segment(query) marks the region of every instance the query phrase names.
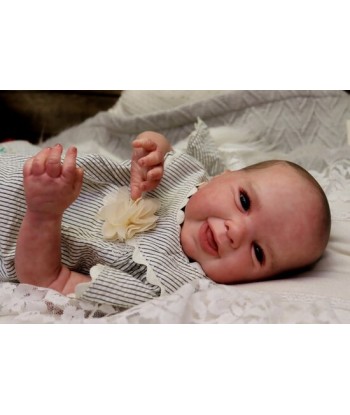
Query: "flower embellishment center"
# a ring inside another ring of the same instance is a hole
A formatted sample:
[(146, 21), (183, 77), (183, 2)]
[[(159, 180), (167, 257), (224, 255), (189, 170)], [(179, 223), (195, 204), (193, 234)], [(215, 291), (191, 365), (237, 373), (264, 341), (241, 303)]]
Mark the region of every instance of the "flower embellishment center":
[(104, 239), (113, 241), (116, 240), (123, 242), (128, 239), (131, 239), (135, 234), (147, 231), (155, 227), (158, 217), (154, 214), (160, 207), (160, 200), (153, 198), (140, 198), (135, 201), (131, 199), (129, 189), (124, 186), (116, 192), (111, 193), (104, 198), (104, 206), (100, 208), (96, 218), (103, 220), (102, 232)]

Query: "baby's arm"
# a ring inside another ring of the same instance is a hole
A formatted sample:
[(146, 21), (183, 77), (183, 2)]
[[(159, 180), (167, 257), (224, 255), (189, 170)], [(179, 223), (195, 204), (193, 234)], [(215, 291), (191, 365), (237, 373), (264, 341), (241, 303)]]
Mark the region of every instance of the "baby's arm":
[(135, 200), (142, 196), (142, 192), (154, 190), (158, 185), (163, 177), (164, 161), (165, 156), (172, 148), (168, 140), (162, 135), (155, 132), (146, 131), (137, 136), (137, 138), (132, 142), (133, 150), (131, 164), (131, 196), (133, 200)]
[(64, 211), (73, 203), (80, 193), (84, 171), (76, 167), (76, 160), (77, 150), (73, 146), (68, 149), (63, 163), (61, 164), (62, 146), (56, 145), (55, 147), (43, 149), (37, 155), (26, 161), (23, 170), (24, 188), (27, 205), (26, 213), (20, 228), (16, 249), (15, 262), (17, 277), (20, 282), (39, 286), (52, 288), (65, 294), (72, 292), (78, 283), (90, 281), (89, 277), (78, 273), (72, 272), (61, 263), (61, 223)]

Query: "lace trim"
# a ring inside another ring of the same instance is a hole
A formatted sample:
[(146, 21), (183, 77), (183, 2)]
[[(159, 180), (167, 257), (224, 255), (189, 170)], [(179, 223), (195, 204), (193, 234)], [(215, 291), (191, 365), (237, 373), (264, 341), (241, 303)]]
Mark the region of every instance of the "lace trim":
[(162, 284), (158, 277), (156, 275), (146, 259), (145, 259), (141, 253), (137, 244), (136, 240), (134, 238), (126, 241), (127, 244), (133, 246), (134, 248), (133, 256), (132, 257), (134, 262), (141, 265), (145, 265), (147, 267), (146, 278), (146, 279), (150, 284), (155, 285), (159, 287), (161, 291), (160, 296), (164, 295), (165, 293), (165, 288)]
[(0, 284), (0, 323), (127, 323), (271, 323), (350, 323), (350, 301), (316, 296), (305, 296), (297, 293), (285, 295), (281, 294), (270, 294), (251, 291), (238, 286), (234, 287), (216, 284), (205, 280), (197, 280), (183, 286), (174, 294), (152, 300), (126, 310), (106, 304), (101, 305), (80, 300), (70, 299), (55, 291), (23, 284), (4, 283)]
[(82, 323), (91, 319), (98, 318), (99, 323), (103, 322), (103, 317), (117, 315), (125, 309), (120, 307), (104, 304), (93, 303), (68, 297), (53, 290), (34, 286), (26, 284), (0, 283), (0, 322), (53, 323)]
[[(127, 244), (134, 247), (133, 258), (132, 256), (134, 262), (141, 265), (145, 265), (147, 268), (146, 279), (150, 284), (155, 285), (159, 287), (161, 291), (160, 296), (165, 295), (166, 293), (165, 288), (159, 279), (154, 272), (151, 266), (141, 253), (138, 246), (137, 242), (137, 238), (133, 238), (126, 241)], [(177, 214), (177, 222), (180, 227), (184, 220), (184, 213), (183, 209), (187, 204), (191, 196), (197, 192), (198, 188), (194, 186), (180, 205)], [(204, 273), (201, 267), (197, 262), (192, 262), (191, 266), (195, 267), (199, 270), (204, 274)]]
[(91, 284), (93, 282), (98, 278), (103, 269), (103, 265), (99, 264), (97, 264), (92, 267), (91, 266), (90, 273), (91, 281), (83, 283), (79, 283), (75, 288), (75, 293), (67, 295), (69, 296), (67, 297), (74, 298), (81, 298), (85, 292)]
[[(205, 183), (200, 183), (200, 184), (194, 187), (193, 187), (184, 200), (183, 204), (180, 207), (178, 211), (177, 217), (177, 221), (179, 226), (183, 223), (185, 216), (184, 212), (184, 208), (187, 204), (191, 196), (193, 196), (198, 190), (200, 186), (204, 184)], [(200, 272), (206, 277), (206, 275), (200, 264), (197, 262), (191, 262), (190, 265), (195, 268)]]
[[(154, 272), (152, 268), (148, 262), (141, 253), (138, 246), (137, 241), (137, 237), (135, 237), (125, 241), (126, 244), (132, 246), (134, 249), (133, 253), (132, 258), (134, 262), (140, 265), (144, 265), (147, 267), (146, 278), (147, 282), (151, 284), (159, 287), (161, 291), (160, 296), (165, 295), (166, 293), (165, 288), (159, 279)], [(103, 265), (97, 264), (90, 268), (90, 273), (91, 281), (83, 283), (78, 284), (75, 289), (75, 293), (67, 295), (72, 298), (81, 298), (90, 285), (98, 278), (103, 269)], [(183, 201), (179, 207), (177, 214), (177, 222), (179, 226), (183, 223), (184, 219), (184, 213), (183, 209), (187, 204), (191, 196), (198, 191), (198, 187), (194, 186)], [(195, 262), (190, 264), (204, 274), (204, 272), (201, 267), (199, 263)]]

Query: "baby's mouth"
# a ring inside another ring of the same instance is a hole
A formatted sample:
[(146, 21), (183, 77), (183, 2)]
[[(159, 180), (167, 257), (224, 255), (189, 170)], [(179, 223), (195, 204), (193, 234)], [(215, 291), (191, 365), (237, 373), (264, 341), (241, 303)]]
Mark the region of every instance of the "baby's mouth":
[(206, 234), (208, 243), (212, 249), (216, 252), (218, 252), (218, 246), (215, 240), (214, 235), (208, 223), (207, 231)]
[(199, 232), (199, 242), (201, 247), (203, 251), (212, 256), (218, 256), (218, 246), (215, 239), (215, 236), (209, 225), (208, 221), (204, 221), (201, 226)]

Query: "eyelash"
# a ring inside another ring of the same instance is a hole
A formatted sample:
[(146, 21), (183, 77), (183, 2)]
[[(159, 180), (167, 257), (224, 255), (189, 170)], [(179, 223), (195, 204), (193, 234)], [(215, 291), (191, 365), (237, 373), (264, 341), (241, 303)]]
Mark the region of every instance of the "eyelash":
[(244, 211), (248, 211), (250, 208), (251, 203), (250, 199), (248, 195), (244, 190), (240, 190), (240, 201), (241, 205), (244, 210)]
[(265, 259), (265, 255), (263, 250), (258, 244), (254, 243), (253, 246), (255, 256), (258, 261), (261, 265), (264, 263)]
[[(249, 196), (246, 191), (245, 191), (241, 189), (240, 191), (240, 195), (239, 196), (241, 205), (244, 211), (249, 211), (249, 210), (251, 206), (251, 202)], [(263, 250), (258, 244), (254, 243), (253, 246), (254, 253), (257, 260), (261, 265), (263, 264), (265, 259), (265, 255)]]

